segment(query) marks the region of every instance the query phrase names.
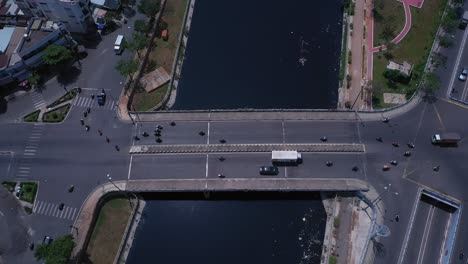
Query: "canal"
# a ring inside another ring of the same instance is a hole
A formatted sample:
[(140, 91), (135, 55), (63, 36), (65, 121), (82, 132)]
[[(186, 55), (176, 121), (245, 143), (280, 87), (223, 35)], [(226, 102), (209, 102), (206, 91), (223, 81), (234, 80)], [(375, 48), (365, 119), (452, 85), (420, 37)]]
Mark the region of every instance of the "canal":
[(339, 71), (339, 63), (342, 35), (342, 0), (314, 1), (300, 0), (284, 1), (274, 0), (206, 1), (198, 0), (196, 2), (183, 66), (175, 103), (171, 109), (178, 110), (209, 109), (232, 109), (243, 108), (266, 109), (278, 108), (291, 109), (335, 109), (337, 104)]
[(319, 263), (322, 249), (326, 218), (326, 214), (318, 193), (244, 193), (212, 193), (208, 196), (201, 193), (171, 193), (146, 195), (147, 202), (127, 260), (127, 264), (154, 263), (202, 263), (206, 264), (271, 263)]

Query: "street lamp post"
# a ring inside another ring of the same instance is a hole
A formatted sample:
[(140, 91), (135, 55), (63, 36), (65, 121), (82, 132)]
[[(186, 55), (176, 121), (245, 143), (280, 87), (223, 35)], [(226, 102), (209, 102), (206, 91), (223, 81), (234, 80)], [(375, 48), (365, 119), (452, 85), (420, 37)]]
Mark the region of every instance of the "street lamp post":
[(112, 183), (121, 193), (123, 191), (113, 182), (111, 177), (110, 174), (107, 174), (107, 178), (111, 184)]
[(136, 199), (137, 199), (136, 195), (130, 192), (126, 191), (124, 191), (121, 189), (113, 182), (111, 177), (110, 174), (107, 174), (107, 178), (109, 182), (113, 184), (120, 192), (124, 192), (127, 196), (129, 201), (130, 206), (132, 209), (133, 211), (133, 206), (131, 201), (131, 197), (127, 194), (131, 193), (134, 197)]

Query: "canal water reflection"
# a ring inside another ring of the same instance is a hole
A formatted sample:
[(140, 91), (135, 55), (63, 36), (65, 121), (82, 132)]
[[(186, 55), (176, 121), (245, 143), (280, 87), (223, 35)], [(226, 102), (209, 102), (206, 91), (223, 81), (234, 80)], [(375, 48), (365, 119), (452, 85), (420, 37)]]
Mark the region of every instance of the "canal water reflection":
[(209, 200), (205, 199), (200, 195), (164, 194), (162, 199), (152, 199), (158, 196), (147, 197), (147, 203), (128, 258), (127, 263), (131, 264), (152, 263), (169, 263), (173, 264), (182, 263), (228, 264), (251, 263), (319, 263), (321, 254), (326, 219), (326, 215), (321, 201), (316, 193), (298, 194), (266, 194), (238, 193), (236, 194), (220, 194), (210, 195)]
[(307, 0), (277, 1), (265, 0), (246, 1), (207, 1), (201, 0), (196, 2), (182, 71), (175, 104), (172, 108), (176, 110), (253, 108), (258, 109), (284, 108), (289, 109), (335, 109), (338, 95), (339, 63), (342, 36), (342, 0), (313, 1)]

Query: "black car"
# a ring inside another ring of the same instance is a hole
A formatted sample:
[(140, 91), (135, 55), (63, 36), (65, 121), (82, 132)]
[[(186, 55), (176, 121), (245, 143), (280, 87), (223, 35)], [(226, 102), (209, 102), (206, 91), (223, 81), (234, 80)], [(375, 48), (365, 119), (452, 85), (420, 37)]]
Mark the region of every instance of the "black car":
[(262, 175), (277, 175), (279, 174), (279, 170), (278, 167), (274, 166), (262, 166), (261, 168), (260, 166), (259, 173)]
[(98, 105), (103, 106), (105, 104), (106, 98), (106, 94), (103, 92), (101, 92), (98, 96), (97, 94), (97, 99)]

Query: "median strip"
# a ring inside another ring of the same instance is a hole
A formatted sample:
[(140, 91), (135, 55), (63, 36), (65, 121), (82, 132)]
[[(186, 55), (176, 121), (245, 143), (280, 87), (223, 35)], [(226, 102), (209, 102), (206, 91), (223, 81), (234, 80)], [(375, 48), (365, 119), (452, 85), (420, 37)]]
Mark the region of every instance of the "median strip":
[(129, 153), (132, 154), (153, 154), (176, 153), (216, 153), (239, 152), (270, 152), (276, 150), (294, 150), (300, 152), (310, 152), (325, 153), (329, 152), (336, 153), (361, 153), (365, 151), (364, 144), (355, 144), (351, 143), (349, 144), (210, 144), (204, 145), (200, 144), (188, 145), (137, 145), (131, 147)]

